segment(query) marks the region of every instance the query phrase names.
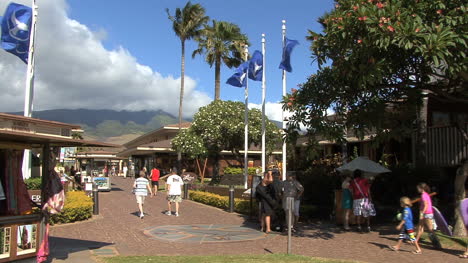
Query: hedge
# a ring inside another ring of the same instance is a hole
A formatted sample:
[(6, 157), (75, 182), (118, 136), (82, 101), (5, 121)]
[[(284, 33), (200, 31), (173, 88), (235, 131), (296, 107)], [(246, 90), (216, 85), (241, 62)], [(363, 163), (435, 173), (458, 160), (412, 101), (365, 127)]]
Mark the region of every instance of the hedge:
[[(201, 191), (189, 191), (189, 196), (191, 200), (208, 205), (216, 207), (223, 209), (229, 209), (229, 197)], [(235, 198), (234, 201), (234, 211), (243, 214), (248, 214), (250, 210), (250, 200)], [(253, 205), (254, 212), (256, 210), (257, 203), (254, 200)]]
[(51, 224), (62, 223), (69, 223), (88, 219), (92, 217), (93, 207), (93, 202), (91, 198), (86, 195), (84, 191), (69, 191), (66, 195), (65, 205), (63, 209), (60, 213), (52, 215), (50, 219)]
[[(236, 174), (234, 175), (240, 174), (244, 174), (244, 168), (229, 167), (225, 167), (227, 168), (224, 168), (224, 174)], [(256, 175), (256, 170), (257, 172), (258, 167), (249, 167), (248, 170), (248, 174), (251, 175)]]
[(40, 178), (29, 178), (24, 181), (28, 190), (41, 190), (41, 180), (43, 180), (39, 177)]

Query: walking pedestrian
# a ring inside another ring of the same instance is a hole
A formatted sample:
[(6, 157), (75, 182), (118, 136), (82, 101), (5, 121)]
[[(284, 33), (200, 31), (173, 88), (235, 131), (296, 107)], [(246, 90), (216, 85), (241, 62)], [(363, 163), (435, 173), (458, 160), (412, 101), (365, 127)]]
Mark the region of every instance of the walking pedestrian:
[(153, 195), (155, 196), (157, 193), (159, 185), (160, 172), (158, 168), (155, 165), (151, 171), (151, 176), (150, 174), (151, 179), (151, 183), (153, 188)]
[(122, 172), (123, 170), (123, 177), (126, 179), (127, 178), (128, 168), (126, 164), (123, 166)]
[(419, 183), (417, 186), (417, 191), (421, 194), (420, 209), (419, 217), (418, 232), (416, 238), (419, 243), (421, 236), (426, 228), (429, 233), (429, 237), (431, 241), (433, 246), (437, 249), (441, 249), (441, 245), (439, 240), (433, 229), (433, 223), (434, 217), (431, 198), (429, 194), (431, 192), (429, 186), (425, 183)]
[(396, 229), (400, 231), (398, 242), (395, 246), (390, 246), (390, 249), (396, 251), (400, 250), (400, 248), (404, 240), (408, 240), (411, 243), (415, 245), (416, 249), (413, 253), (416, 254), (422, 254), (422, 252), (415, 235), (412, 212), (410, 207), (412, 206), (411, 200), (407, 197), (401, 197), (400, 200), (400, 205), (403, 209), (402, 213), (400, 214), (401, 218), (399, 218), (400, 222)]
[(133, 187), (134, 192), (138, 206), (140, 214), (139, 215), (140, 219), (143, 219), (144, 215), (143, 207), (145, 199), (148, 194), (149, 191), (151, 197), (152, 195), (152, 191), (148, 181), (145, 177), (144, 174), (140, 173), (140, 177), (135, 180)]
[(368, 180), (362, 177), (362, 172), (359, 170), (355, 170), (353, 174), (354, 179), (351, 181), (350, 188), (353, 194), (353, 211), (356, 218), (357, 223), (358, 227), (358, 231), (362, 231), (361, 225), (363, 220), (365, 220), (367, 224), (367, 231), (369, 232), (371, 231), (370, 222), (370, 216), (375, 216), (376, 214), (375, 209), (372, 203), (370, 188), (371, 186)]
[(175, 214), (174, 214), (177, 218), (179, 215), (179, 205), (182, 201), (182, 198), (181, 198), (183, 182), (182, 178), (178, 175), (177, 174), (177, 169), (173, 168), (169, 177), (168, 177), (166, 182), (167, 186), (167, 193), (168, 209), (166, 213), (166, 215), (172, 215), (172, 203), (175, 203)]

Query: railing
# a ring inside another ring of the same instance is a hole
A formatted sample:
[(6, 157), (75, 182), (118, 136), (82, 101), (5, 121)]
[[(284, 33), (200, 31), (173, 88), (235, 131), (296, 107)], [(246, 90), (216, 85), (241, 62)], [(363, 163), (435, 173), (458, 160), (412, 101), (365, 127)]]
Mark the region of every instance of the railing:
[[(438, 166), (453, 166), (460, 165), (462, 159), (468, 157), (468, 143), (464, 138), (462, 132), (455, 127), (451, 126), (447, 127), (432, 127), (427, 129), (426, 160), (427, 164)], [(468, 131), (468, 124), (465, 124), (465, 130)]]

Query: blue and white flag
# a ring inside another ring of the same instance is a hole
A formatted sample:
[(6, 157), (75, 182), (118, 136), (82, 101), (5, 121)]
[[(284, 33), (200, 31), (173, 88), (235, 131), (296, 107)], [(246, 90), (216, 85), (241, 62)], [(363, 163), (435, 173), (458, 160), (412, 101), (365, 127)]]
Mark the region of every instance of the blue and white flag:
[(287, 38), (285, 38), (285, 46), (283, 47), (283, 51), (281, 63), (280, 62), (279, 68), (284, 70), (288, 72), (292, 72), (292, 68), (291, 66), (290, 59), (291, 53), (295, 46), (299, 44), (300, 43), (296, 40), (291, 40)]
[(225, 82), (228, 84), (237, 87), (244, 87), (246, 86), (247, 78), (247, 73), (249, 65), (249, 62), (244, 62), (236, 69), (234, 74)]
[(28, 58), (30, 34), (32, 19), (32, 11), (31, 7), (30, 7), (15, 3), (10, 3), (7, 8), (4, 14), (3, 18), (1, 22), (1, 44), (2, 48), (11, 53), (17, 56), (26, 63), (28, 63)]
[(249, 62), (249, 70), (248, 75), (249, 79), (251, 79), (255, 81), (262, 81), (263, 67), (263, 55), (260, 51), (256, 50), (253, 54), (252, 58)]

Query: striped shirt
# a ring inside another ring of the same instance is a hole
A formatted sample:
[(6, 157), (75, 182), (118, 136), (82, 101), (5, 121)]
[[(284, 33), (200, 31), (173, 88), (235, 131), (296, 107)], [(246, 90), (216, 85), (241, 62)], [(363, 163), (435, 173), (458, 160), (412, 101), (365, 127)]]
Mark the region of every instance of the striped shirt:
[(149, 185), (149, 181), (145, 178), (140, 177), (135, 180), (135, 195), (139, 195), (146, 196), (148, 195), (148, 191), (147, 186)]

